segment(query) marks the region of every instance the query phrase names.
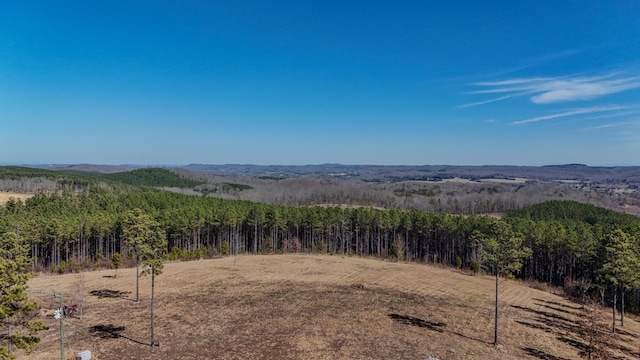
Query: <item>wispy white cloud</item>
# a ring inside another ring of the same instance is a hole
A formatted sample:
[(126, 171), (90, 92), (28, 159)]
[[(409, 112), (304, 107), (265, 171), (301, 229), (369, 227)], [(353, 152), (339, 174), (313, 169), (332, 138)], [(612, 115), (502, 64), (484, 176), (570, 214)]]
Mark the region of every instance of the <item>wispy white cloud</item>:
[(547, 84), (546, 89), (540, 94), (532, 97), (531, 101), (537, 104), (544, 104), (567, 101), (571, 101), (590, 100), (607, 95), (621, 92), (640, 87), (640, 79), (636, 77), (628, 78), (610, 80), (594, 80), (582, 78), (573, 79), (562, 81), (553, 81)]
[(603, 124), (595, 126), (593, 126), (582, 129), (584, 131), (596, 130), (612, 128), (626, 127), (631, 126), (635, 126), (640, 125), (640, 120), (635, 120), (637, 121), (632, 121), (620, 122)]
[[(633, 111), (623, 111), (621, 112), (617, 112), (613, 113), (594, 116), (590, 116), (585, 118), (582, 119), (584, 120), (596, 120), (613, 118), (620, 117), (631, 116), (637, 113)], [(631, 108), (633, 107), (628, 107)]]
[(496, 98), (483, 101), (476, 102), (458, 105), (457, 107), (460, 108), (467, 108), (486, 104), (503, 100), (510, 98), (511, 98), (511, 95), (505, 95), (507, 96), (503, 96)]
[(619, 110), (628, 109), (628, 107), (620, 106), (598, 106), (596, 107), (582, 108), (570, 110), (562, 112), (549, 115), (535, 117), (517, 121), (511, 123), (514, 125), (520, 125), (542, 121), (572, 116), (585, 114), (596, 113)]
[(584, 76), (516, 78), (497, 81), (476, 82), (472, 85), (484, 88), (471, 92), (481, 94), (508, 94), (504, 96), (532, 95), (529, 99), (536, 104), (546, 104), (563, 102), (592, 100), (604, 96), (622, 92), (640, 87), (640, 77), (634, 76), (623, 77), (618, 73), (613, 73), (603, 76), (594, 76), (588, 77)]
[(547, 63), (556, 59), (568, 57), (584, 52), (587, 48), (581, 49), (573, 49), (556, 52), (530, 58), (525, 60), (520, 64), (510, 68), (506, 68), (493, 72), (490, 76), (494, 77), (497, 76), (502, 76)]
[[(537, 78), (517, 78), (499, 81), (490, 81), (480, 82), (474, 83), (474, 85), (481, 86), (488, 86), (492, 87), (499, 86), (518, 85), (527, 84), (549, 81), (556, 79), (554, 78), (535, 77)], [(503, 91), (502, 89), (496, 89), (495, 91)], [(506, 91), (511, 91), (507, 89)]]

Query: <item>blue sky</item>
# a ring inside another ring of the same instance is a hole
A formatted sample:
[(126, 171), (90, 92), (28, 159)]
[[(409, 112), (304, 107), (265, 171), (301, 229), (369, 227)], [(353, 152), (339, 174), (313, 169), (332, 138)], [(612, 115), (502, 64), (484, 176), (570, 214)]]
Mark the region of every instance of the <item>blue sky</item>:
[(538, 165), (572, 163), (595, 165), (640, 165), (640, 1), (300, 1), (31, 1), (0, 2), (0, 164), (82, 163), (105, 164), (186, 164), (190, 163), (313, 164), (329, 163), (362, 164)]

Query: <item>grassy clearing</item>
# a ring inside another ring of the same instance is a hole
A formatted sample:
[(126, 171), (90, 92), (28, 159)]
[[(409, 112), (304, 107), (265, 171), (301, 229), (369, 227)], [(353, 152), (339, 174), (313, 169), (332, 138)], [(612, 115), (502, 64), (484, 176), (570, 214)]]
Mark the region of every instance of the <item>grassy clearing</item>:
[(23, 201), (27, 200), (29, 198), (34, 196), (34, 194), (17, 193), (9, 192), (0, 192), (0, 204), (5, 204), (9, 199), (13, 198), (15, 199), (19, 199)]
[[(91, 349), (94, 359), (248, 359), (424, 359), (431, 355), (444, 359), (576, 359), (582, 343), (576, 328), (580, 307), (556, 295), (523, 286), (514, 281), (504, 281), (501, 287), (501, 345), (493, 347), (493, 278), (476, 276), (425, 265), (392, 263), (374, 260), (325, 256), (286, 255), (282, 256), (242, 256), (235, 260), (231, 257), (213, 260), (167, 263), (164, 274), (156, 279), (156, 335), (161, 345), (155, 349), (148, 346), (150, 335), (149, 313), (150, 279), (141, 278), (141, 303), (135, 303), (135, 269), (120, 269), (114, 279), (115, 270), (89, 272), (84, 275), (86, 300), (83, 320), (71, 318), (64, 321), (68, 359), (83, 349)], [(37, 360), (59, 358), (57, 320), (44, 316), (58, 306), (51, 293), (63, 291), (67, 300), (78, 300), (78, 274), (63, 275), (42, 275), (30, 281), (30, 294), (43, 306), (42, 317), (51, 329), (41, 334), (42, 342), (28, 358)], [(616, 351), (623, 359), (637, 356), (639, 324), (628, 318)]]

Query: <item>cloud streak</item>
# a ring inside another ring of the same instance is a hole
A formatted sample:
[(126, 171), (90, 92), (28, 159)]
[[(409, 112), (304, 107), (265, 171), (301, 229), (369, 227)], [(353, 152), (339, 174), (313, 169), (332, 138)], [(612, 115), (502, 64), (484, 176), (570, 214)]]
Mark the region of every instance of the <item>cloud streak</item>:
[(557, 52), (531, 58), (523, 62), (519, 65), (509, 68), (502, 69), (493, 73), (491, 76), (502, 76), (519, 71), (540, 65), (552, 61), (556, 59), (563, 58), (575, 55), (587, 50), (586, 48), (584, 49), (574, 49)]
[[(632, 111), (626, 111), (622, 112), (617, 112), (613, 113), (594, 116), (589, 116), (591, 117), (584, 118), (584, 120), (593, 120), (608, 119), (612, 118), (628, 116), (632, 116), (636, 114), (636, 112)], [(627, 107), (630, 108), (634, 108), (632, 107)]]
[(627, 109), (629, 107), (619, 106), (597, 106), (599, 107), (580, 108), (566, 111), (549, 115), (541, 116), (512, 122), (513, 125), (521, 125), (554, 119), (573, 116), (578, 115), (586, 114), (597, 113)]
[(621, 122), (604, 124), (603, 124), (582, 129), (584, 131), (596, 130), (612, 128), (626, 127), (631, 126), (635, 126), (640, 125), (640, 120), (636, 121)]
[(503, 100), (508, 99), (512, 97), (511, 95), (505, 95), (507, 96), (503, 96), (496, 98), (483, 101), (476, 102), (458, 105), (457, 107), (460, 108), (467, 108), (486, 104)]
[[(530, 101), (536, 104), (547, 104), (577, 101), (587, 101), (633, 89), (640, 88), (640, 77), (635, 76), (629, 77), (622, 77), (615, 73), (604, 76), (578, 77), (545, 77), (515, 78), (498, 81), (480, 82), (472, 84), (485, 89), (473, 91), (473, 93), (484, 94), (506, 94), (503, 96), (512, 96), (531, 95)], [(471, 103), (480, 105), (485, 102)]]
[(558, 102), (571, 101), (589, 100), (616, 93), (640, 87), (640, 82), (638, 78), (628, 78), (624, 79), (619, 79), (608, 81), (601, 81), (585, 79), (572, 79), (568, 81), (554, 81), (548, 84), (548, 88), (542, 93), (531, 98), (531, 101), (537, 104), (545, 104)]

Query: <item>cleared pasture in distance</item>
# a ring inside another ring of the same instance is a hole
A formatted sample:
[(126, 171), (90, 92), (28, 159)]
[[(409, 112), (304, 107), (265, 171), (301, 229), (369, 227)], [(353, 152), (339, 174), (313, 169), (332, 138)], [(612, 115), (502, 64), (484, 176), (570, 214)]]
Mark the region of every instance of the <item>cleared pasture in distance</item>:
[(8, 200), (12, 198), (17, 199), (24, 201), (29, 198), (35, 195), (33, 194), (20, 193), (6, 192), (0, 192), (0, 204), (4, 205)]

